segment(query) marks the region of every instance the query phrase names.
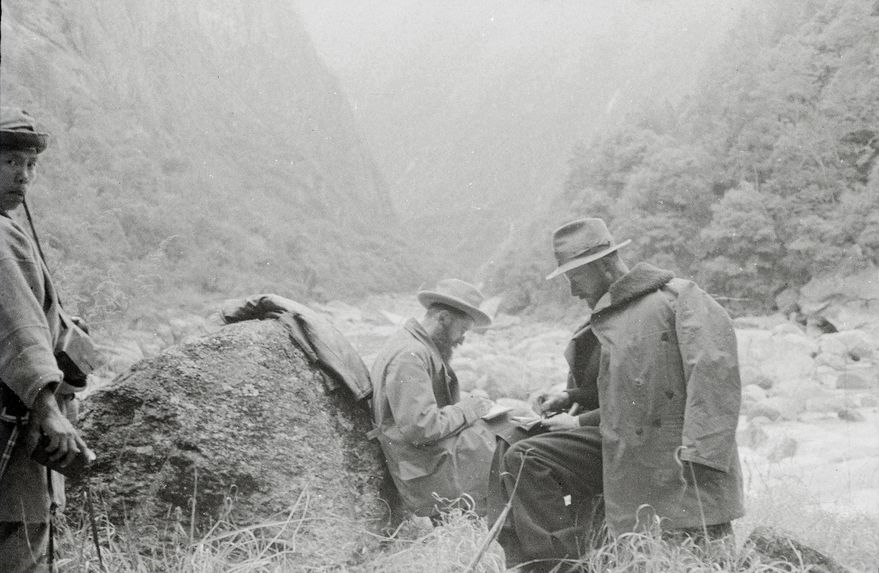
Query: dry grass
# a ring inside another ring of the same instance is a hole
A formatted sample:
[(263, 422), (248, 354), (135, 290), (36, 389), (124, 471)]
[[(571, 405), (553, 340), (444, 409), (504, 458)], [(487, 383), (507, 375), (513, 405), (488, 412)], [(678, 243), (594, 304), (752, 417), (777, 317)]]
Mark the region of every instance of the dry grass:
[[(307, 569), (297, 558), (304, 541), (298, 530), (308, 508), (298, 502), (285, 520), (248, 527), (235, 527), (223, 520), (199, 540), (179, 524), (179, 516), (170, 516), (165, 534), (172, 536), (174, 543), (150, 552), (138, 551), (131, 533), (104, 520), (99, 525), (103, 557), (107, 571), (123, 573), (177, 573), (333, 571), (353, 573), (497, 573), (505, 571), (503, 550), (494, 542), (472, 570), (468, 567), (488, 534), (485, 522), (465, 510), (456, 510), (445, 515), (443, 526), (434, 528), (426, 521), (405, 521), (396, 531), (381, 539), (380, 551), (352, 557), (351, 562)], [(657, 533), (629, 534), (603, 546), (581, 559), (558, 564), (553, 571), (600, 571), (609, 573), (712, 572), (772, 573), (779, 572), (806, 573), (810, 569), (762, 561), (740, 544), (756, 524), (777, 526), (791, 532), (796, 537), (859, 571), (876, 571), (879, 565), (879, 519), (862, 515), (843, 516), (808, 509), (808, 499), (794, 487), (751, 500), (751, 515), (735, 525), (740, 547), (713, 546), (710, 554), (689, 542), (674, 545), (661, 540)], [(59, 548), (62, 558), (58, 561), (62, 571), (101, 572), (87, 525), (61, 527)]]

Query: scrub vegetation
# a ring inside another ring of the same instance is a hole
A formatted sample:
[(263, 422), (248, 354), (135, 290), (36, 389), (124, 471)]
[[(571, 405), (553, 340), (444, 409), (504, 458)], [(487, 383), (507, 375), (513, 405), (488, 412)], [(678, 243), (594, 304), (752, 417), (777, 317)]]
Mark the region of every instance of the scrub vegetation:
[[(808, 573), (808, 566), (793, 566), (760, 558), (744, 545), (744, 540), (756, 524), (776, 526), (856, 571), (872, 571), (879, 567), (879, 544), (872, 532), (879, 531), (879, 519), (861, 514), (841, 515), (808, 509), (810, 499), (793, 488), (784, 492), (774, 492), (748, 500), (749, 516), (736, 523), (737, 548), (729, 552), (715, 552), (709, 560), (701, 550), (691, 544), (675, 545), (661, 541), (654, 533), (630, 534), (599, 548), (579, 561), (572, 561), (564, 566), (580, 564), (585, 571), (656, 573), (676, 572)], [(103, 519), (98, 522), (104, 562), (107, 570), (122, 573), (153, 573), (274, 572), (297, 571), (297, 549), (303, 540), (297, 537), (298, 524), (308, 518), (308, 500), (299, 499), (284, 520), (242, 528), (222, 520), (202, 538), (195, 538), (183, 525), (179, 515), (169, 512), (166, 533), (177, 539), (173, 550), (152, 554), (139, 553), (132, 548), (136, 545), (123, 524), (112, 524)], [(442, 528), (408, 521), (382, 538), (380, 552), (356, 555), (351, 563), (339, 564), (327, 570), (355, 573), (460, 573), (471, 572), (500, 573), (505, 572), (502, 549), (494, 542), (474, 567), (470, 568), (488, 534), (484, 521), (463, 511), (445, 515)], [(99, 573), (100, 568), (85, 515), (70, 516), (61, 531), (60, 548), (64, 570)]]

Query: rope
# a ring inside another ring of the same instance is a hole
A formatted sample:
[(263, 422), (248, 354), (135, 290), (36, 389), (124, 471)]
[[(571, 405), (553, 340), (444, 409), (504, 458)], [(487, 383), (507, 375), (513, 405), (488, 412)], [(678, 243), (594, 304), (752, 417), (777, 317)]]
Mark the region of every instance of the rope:
[[(689, 467), (692, 481), (700, 514), (700, 520), (706, 544), (710, 539), (707, 528), (707, 522), (698, 484), (696, 478), (694, 467), (692, 462), (687, 462)], [(685, 494), (688, 484), (684, 475), (684, 461), (681, 457), (681, 453), (685, 448), (685, 446), (678, 446), (674, 452), (674, 459), (680, 470), (679, 474), (679, 478), (683, 486), (681, 494), (681, 500)]]
[(93, 506), (91, 487), (91, 477), (86, 475), (86, 503), (88, 512), (92, 537), (93, 542), (96, 548), (98, 560), (101, 570), (106, 572), (107, 571), (103, 561), (101, 549), (99, 542), (97, 523)]

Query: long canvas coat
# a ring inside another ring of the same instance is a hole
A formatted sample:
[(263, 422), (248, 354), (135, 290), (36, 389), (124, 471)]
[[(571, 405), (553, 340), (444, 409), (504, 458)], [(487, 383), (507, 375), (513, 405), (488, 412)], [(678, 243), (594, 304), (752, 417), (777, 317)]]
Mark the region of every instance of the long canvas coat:
[[(62, 376), (54, 357), (54, 348), (60, 332), (60, 308), (57, 295), (45, 266), (41, 262), (36, 247), (24, 230), (7, 217), (0, 215), (0, 379), (11, 388), (26, 407), (30, 408), (40, 390), (48, 383), (61, 381)], [(4, 476), (0, 480), (0, 521), (23, 522), (48, 522), (50, 502), (46, 480), (46, 468), (30, 460), (24, 437), (28, 429), (23, 429)], [(54, 502), (60, 506), (64, 503), (63, 476), (52, 471)], [(61, 400), (59, 406), (66, 412), (66, 400)]]
[(416, 320), (410, 319), (402, 330), (391, 337), (380, 352), (372, 368), (374, 421), (390, 473), (405, 505), (417, 515), (426, 516), (435, 513), (434, 493), (445, 499), (455, 499), (467, 493), (481, 509), (485, 507), (490, 465), (495, 443), (494, 436), (467, 401), (461, 401), (457, 380), (428, 335)]
[(577, 334), (587, 344), (600, 343), (600, 363), (597, 382), (600, 408), (606, 517), (610, 530), (616, 534), (639, 529), (658, 515), (663, 529), (699, 527), (703, 518), (707, 525), (727, 522), (743, 515), (742, 477), (735, 436), (740, 407), (741, 391), (735, 335), (731, 321), (721, 306), (691, 281), (673, 278), (671, 273), (641, 263), (613, 284), (595, 306), (589, 324)]

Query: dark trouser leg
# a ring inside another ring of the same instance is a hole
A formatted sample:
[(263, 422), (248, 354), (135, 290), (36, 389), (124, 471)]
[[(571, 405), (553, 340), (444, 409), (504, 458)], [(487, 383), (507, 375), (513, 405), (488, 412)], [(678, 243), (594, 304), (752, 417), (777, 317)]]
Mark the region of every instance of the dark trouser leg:
[(43, 573), (49, 571), (47, 556), (49, 541), (49, 523), (0, 522), (0, 568), (5, 573)]
[[(576, 501), (591, 500), (602, 492), (601, 438), (597, 427), (583, 427), (572, 430), (547, 433), (520, 441), (511, 446), (503, 459), (504, 471), (500, 479), (508, 497), (515, 487), (511, 515), (512, 528), (502, 531), (499, 539), (508, 556), (508, 565), (532, 559), (555, 559), (577, 556), (585, 551), (585, 541), (593, 532), (587, 530), (587, 523), (577, 524), (575, 517), (576, 511), (565, 504), (564, 496), (570, 495)], [(521, 467), (521, 476), (517, 487), (515, 482)]]
[[(489, 485), (487, 500), (487, 511), (486, 520), (490, 529), (501, 516), (509, 500), (509, 495), (501, 476), (510, 473), (505, 462), (505, 456), (513, 444), (538, 434), (534, 432), (530, 432), (518, 428), (505, 434), (498, 434), (496, 446), (490, 470)], [(518, 553), (518, 542), (513, 523), (512, 515), (508, 514), (498, 534), (498, 541), (505, 550), (506, 562), (508, 567), (525, 560)]]

